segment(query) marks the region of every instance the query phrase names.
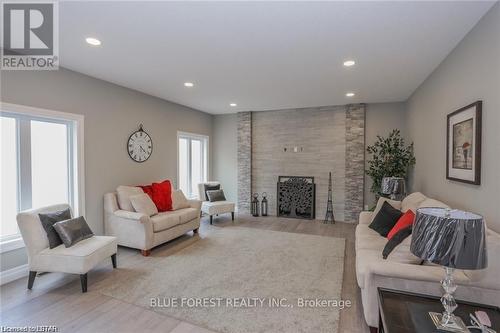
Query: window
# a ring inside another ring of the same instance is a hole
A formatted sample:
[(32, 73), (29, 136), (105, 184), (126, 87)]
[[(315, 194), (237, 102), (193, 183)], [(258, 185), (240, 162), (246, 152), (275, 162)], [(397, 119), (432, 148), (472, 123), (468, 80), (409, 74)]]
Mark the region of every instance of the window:
[(0, 137), (1, 141), (0, 186), (1, 217), (0, 228), (0, 242), (4, 251), (23, 246), (22, 242), (8, 249), (4, 247), (8, 242), (20, 239), (16, 218), (17, 213), (23, 210), (61, 203), (69, 203), (75, 214), (83, 215), (83, 149), (78, 146), (83, 144), (82, 138), (83, 130), (83, 117), (79, 116), (46, 110), (25, 107), (3, 103), (0, 115), (1, 127)]
[(178, 180), (179, 188), (185, 193), (188, 198), (195, 198), (198, 194), (197, 188), (199, 183), (206, 182), (208, 177), (208, 137), (202, 135), (179, 132), (178, 135)]

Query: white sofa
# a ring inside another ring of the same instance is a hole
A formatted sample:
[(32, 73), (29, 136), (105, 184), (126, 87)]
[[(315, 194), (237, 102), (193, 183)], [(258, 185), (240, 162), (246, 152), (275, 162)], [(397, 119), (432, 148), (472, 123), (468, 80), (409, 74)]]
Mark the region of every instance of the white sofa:
[(105, 234), (117, 237), (118, 241), (118, 245), (129, 247), (141, 250), (142, 255), (149, 256), (152, 248), (159, 245), (176, 238), (192, 230), (197, 234), (200, 224), (200, 216), (201, 202), (197, 200), (189, 200), (189, 207), (171, 211), (161, 212), (151, 217), (147, 215), (133, 211), (121, 209), (119, 206), (116, 192), (104, 194), (104, 222)]
[(231, 213), (232, 218), (233, 222), (234, 220), (235, 203), (230, 201), (221, 201), (209, 202), (205, 192), (205, 185), (209, 185), (214, 186), (219, 185), (221, 190), (222, 188), (220, 183), (216, 181), (212, 181), (210, 182), (202, 183), (198, 184), (198, 197), (202, 202), (201, 211), (206, 214), (210, 216), (210, 224), (214, 223), (213, 222), (213, 216), (226, 213)]
[[(356, 266), (356, 274), (358, 286), (360, 287), (365, 320), (370, 327), (378, 327), (379, 316), (378, 309), (378, 288), (380, 287), (438, 296), (443, 295), (440, 281), (444, 276), (444, 269), (440, 266), (425, 263), (421, 265), (421, 260), (410, 253), (411, 236), (406, 239), (384, 260), (382, 256), (382, 251), (388, 240), (367, 226), (372, 222), (373, 212), (361, 212), (355, 236)], [(500, 254), (500, 235), (491, 230), (487, 230), (488, 269), (473, 271), (455, 270), (454, 278), (459, 286), (456, 293), (458, 299), (500, 306), (500, 260), (497, 259)], [(421, 193), (417, 192), (408, 196), (401, 202), (390, 201), (395, 207), (405, 212), (409, 209), (415, 210), (422, 207), (447, 207), (444, 203), (428, 198)]]
[(87, 292), (87, 273), (99, 263), (103, 260), (111, 257), (113, 266), (116, 269), (117, 241), (115, 237), (99, 236), (93, 236), (89, 238), (78, 242), (71, 247), (67, 248), (62, 244), (50, 250), (48, 238), (39, 218), (39, 213), (51, 213), (71, 208), (66, 204), (60, 204), (22, 212), (17, 215), (17, 221), (22, 237), (27, 249), (28, 255), (29, 274), (28, 289), (32, 289), (37, 272), (59, 272), (75, 274), (79, 274), (81, 282), (82, 292)]

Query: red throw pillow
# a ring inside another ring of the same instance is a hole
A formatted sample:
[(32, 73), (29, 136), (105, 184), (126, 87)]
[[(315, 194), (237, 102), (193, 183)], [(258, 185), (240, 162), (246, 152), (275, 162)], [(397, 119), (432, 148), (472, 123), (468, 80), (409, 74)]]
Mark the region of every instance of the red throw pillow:
[(159, 212), (163, 212), (172, 210), (171, 186), (170, 180), (166, 180), (160, 183), (154, 183), (151, 185), (152, 189), (152, 199), (156, 206)]
[(415, 215), (412, 210), (408, 210), (407, 212), (402, 215), (394, 226), (390, 231), (387, 236), (389, 240), (399, 231), (407, 227), (412, 225), (415, 217)]
[(144, 192), (144, 193), (148, 194), (148, 195), (153, 201), (153, 194), (152, 185), (146, 185), (142, 186), (138, 186), (141, 187)]

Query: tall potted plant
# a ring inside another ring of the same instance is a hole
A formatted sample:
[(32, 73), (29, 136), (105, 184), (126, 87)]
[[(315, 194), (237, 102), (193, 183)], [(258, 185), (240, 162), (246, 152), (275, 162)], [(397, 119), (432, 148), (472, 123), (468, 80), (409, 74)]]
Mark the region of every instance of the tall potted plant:
[(383, 177), (402, 177), (406, 179), (409, 167), (415, 164), (416, 160), (413, 153), (413, 143), (406, 145), (398, 129), (394, 129), (386, 138), (377, 135), (377, 141), (372, 145), (366, 148), (367, 152), (372, 156), (368, 163), (368, 168), (365, 172), (372, 180), (371, 192), (376, 194), (377, 199), (380, 195), (381, 182)]

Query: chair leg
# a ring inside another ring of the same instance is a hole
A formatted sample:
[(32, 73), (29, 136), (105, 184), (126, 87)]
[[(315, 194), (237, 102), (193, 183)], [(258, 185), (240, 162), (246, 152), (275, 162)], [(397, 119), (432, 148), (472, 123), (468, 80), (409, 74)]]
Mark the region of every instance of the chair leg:
[(210, 215), (210, 223), (212, 226), (213, 222), (213, 217), (214, 216)]
[(29, 271), (28, 287), (26, 287), (30, 290), (32, 289), (37, 272), (35, 271)]
[(80, 278), (81, 284), (82, 293), (86, 293), (87, 291), (87, 273), (85, 274), (80, 274)]
[(233, 222), (234, 220), (234, 212), (231, 212), (231, 216)]
[(141, 250), (141, 254), (144, 256), (149, 256), (151, 254), (151, 250)]
[(111, 258), (113, 268), (117, 268), (116, 253), (112, 255)]

